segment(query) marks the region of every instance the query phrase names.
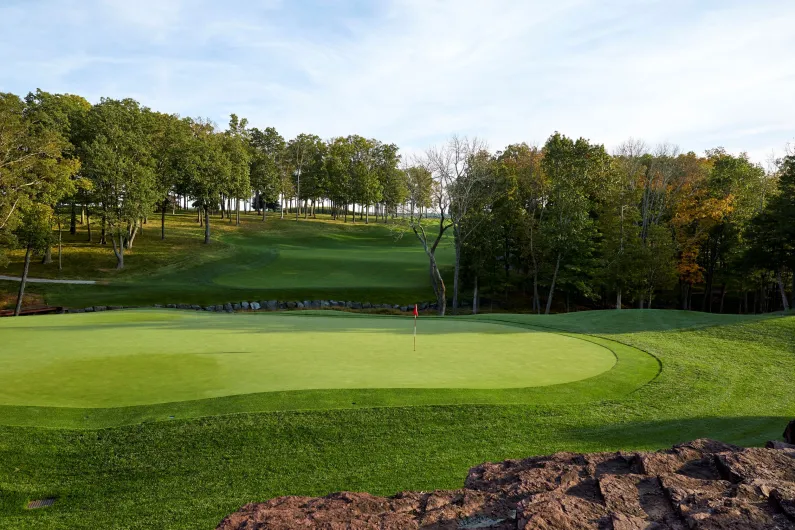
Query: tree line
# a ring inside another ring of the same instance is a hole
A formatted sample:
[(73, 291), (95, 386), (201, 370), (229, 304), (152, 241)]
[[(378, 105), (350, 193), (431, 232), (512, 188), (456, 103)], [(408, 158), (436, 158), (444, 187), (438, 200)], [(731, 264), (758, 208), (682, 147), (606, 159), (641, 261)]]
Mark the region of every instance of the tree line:
[[(493, 154), (481, 140), (456, 137), (415, 157), (402, 158), (396, 145), (356, 135), (326, 139), (303, 133), (288, 141), (273, 128), (258, 129), (233, 113), (225, 131), (208, 120), (155, 112), (131, 99), (103, 99), (93, 105), (80, 96), (37, 91), (24, 97), (0, 92), (0, 248), (25, 248), (24, 278), (34, 253), (48, 262), (66, 224), (74, 234), (78, 215), (85, 218), (89, 240), (110, 245), (118, 268), (124, 268), (124, 256), (147, 219), (160, 213), (162, 238), (166, 238), (165, 215), (175, 206), (194, 207), (207, 244), (211, 241), (211, 221), (216, 214), (239, 223), (241, 207), (251, 206), (265, 221), (269, 209), (298, 218), (316, 216), (318, 208), (345, 222), (389, 221), (396, 234), (414, 233), (429, 259), (429, 279), (443, 315), (449, 301), (457, 312), (463, 291), (472, 292), (475, 312), (483, 291), (491, 298), (525, 300), (537, 313), (572, 304), (650, 307), (662, 296), (668, 306), (672, 295), (680, 308), (722, 312), (728, 294), (738, 303), (737, 311), (752, 312), (790, 308), (787, 293), (795, 267), (795, 156), (784, 157), (768, 172), (742, 155), (732, 155), (718, 148), (699, 155), (666, 145), (650, 148), (638, 141), (628, 141), (611, 154), (601, 145), (555, 133), (541, 147), (517, 143)], [(451, 298), (435, 253), (445, 236), (451, 236), (455, 254)]]

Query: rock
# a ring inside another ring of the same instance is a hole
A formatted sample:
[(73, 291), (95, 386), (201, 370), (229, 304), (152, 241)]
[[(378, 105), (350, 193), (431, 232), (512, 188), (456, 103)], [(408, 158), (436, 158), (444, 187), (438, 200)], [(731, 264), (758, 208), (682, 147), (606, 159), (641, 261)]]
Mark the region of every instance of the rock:
[(235, 304), (232, 304), (232, 309), (236, 311), (241, 310), (241, 304), (237, 303), (233, 303)]
[(84, 312), (88, 313), (90, 312), (94, 312), (94, 308), (92, 307), (86, 307), (84, 310)]
[(765, 445), (766, 448), (781, 449), (791, 449), (795, 450), (795, 445), (784, 442), (774, 441), (768, 441)]
[(215, 311), (218, 312), (223, 312), (225, 309), (224, 305), (220, 304), (222, 305), (216, 305), (215, 307)]
[(296, 309), (304, 309), (304, 303), (299, 301), (298, 303), (297, 301), (295, 305)]
[(108, 310), (119, 310), (123, 309), (123, 306), (115, 305), (111, 306), (108, 306)]
[(203, 309), (206, 311), (211, 312), (215, 311), (215, 307), (217, 306), (212, 305), (211, 306), (207, 306)]
[(419, 304), (419, 310), (424, 310), (428, 309), (429, 304), (426, 302), (422, 302), (424, 303)]
[(279, 304), (277, 300), (268, 300), (265, 304), (266, 308), (269, 310), (276, 310), (279, 306)]
[(311, 302), (306, 300), (302, 302), (304, 308), (310, 308), (311, 306)]
[(250, 307), (250, 309), (256, 311), (261, 309), (261, 307), (260, 303), (256, 302), (251, 302)]
[(166, 308), (171, 308), (173, 309), (177, 307), (176, 304), (166, 304)]
[(77, 313), (83, 313), (87, 310), (78, 308), (79, 309), (75, 309), (71, 310), (72, 312)]
[(227, 302), (223, 307), (226, 312), (230, 312), (234, 309), (232, 304)]
[(400, 306), (399, 309), (402, 312), (407, 312), (409, 308), (407, 307), (409, 306)]
[(364, 309), (368, 309), (372, 308), (372, 304), (368, 302), (364, 302), (362, 305), (363, 310)]
[(97, 312), (106, 311), (108, 307), (104, 306), (94, 306), (94, 311)]
[(244, 301), (240, 303), (241, 308), (244, 310), (248, 310), (250, 309), (250, 305), (249, 302), (245, 301)]
[(787, 425), (783, 434), (784, 440), (787, 443), (791, 444), (795, 444), (795, 420), (791, 420)]
[(262, 503), (246, 505), (220, 522), (218, 530), (317, 528), (352, 528), (519, 529), (571, 530), (578, 529), (651, 530), (720, 529), (724, 530), (757, 529), (795, 529), (795, 449), (742, 448), (710, 440), (696, 440), (664, 451), (577, 454), (565, 453), (483, 464), (470, 469), (462, 490), (400, 493), (392, 497), (379, 497), (364, 493), (335, 493), (321, 498), (299, 497), (281, 497)]
[(358, 310), (362, 309), (362, 304), (359, 302), (352, 302), (350, 308), (353, 309)]
[(321, 300), (320, 303), (320, 307), (323, 308), (327, 308), (331, 306), (331, 302), (330, 302), (326, 300)]
[(294, 309), (297, 307), (297, 303), (293, 301), (289, 301), (291, 302), (287, 302), (287, 309)]
[(313, 309), (320, 309), (322, 306), (322, 302), (319, 300), (312, 300), (310, 303), (310, 307)]
[(154, 304), (153, 307), (158, 308), (163, 308), (163, 305), (159, 304)]
[(288, 308), (286, 302), (281, 302), (278, 304), (278, 308), (283, 310)]
[(201, 311), (202, 309), (202, 307), (196, 304), (194, 304), (190, 306), (190, 309), (197, 311)]

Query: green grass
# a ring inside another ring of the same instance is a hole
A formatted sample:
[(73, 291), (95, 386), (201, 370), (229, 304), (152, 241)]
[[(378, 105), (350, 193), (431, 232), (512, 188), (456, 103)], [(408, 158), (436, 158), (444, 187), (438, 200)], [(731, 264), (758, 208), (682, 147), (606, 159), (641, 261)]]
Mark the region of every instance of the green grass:
[[(403, 317), (344, 318), (317, 315), (285, 314), (221, 314), (148, 310), (62, 315), (49, 315), (38, 318), (0, 320), (4, 346), (0, 354), (0, 405), (23, 405), (61, 407), (114, 407), (172, 402), (260, 392), (339, 389), (404, 389), (408, 388), (503, 389), (556, 385), (593, 377), (611, 369), (617, 360), (611, 351), (592, 342), (552, 333), (496, 323), (434, 318), (421, 319), (418, 349), (413, 351), (412, 319)], [(63, 345), (53, 352), (53, 344)]]
[[(96, 305), (143, 305), (157, 303), (196, 303), (205, 305), (246, 300), (279, 299), (283, 300), (332, 299), (405, 304), (434, 299), (428, 275), (428, 260), (414, 235), (397, 238), (389, 226), (381, 223), (356, 224), (333, 221), (323, 216), (316, 220), (282, 220), (273, 215), (264, 223), (253, 215), (241, 215), (241, 226), (215, 218), (211, 222), (213, 238), (211, 245), (203, 245), (203, 231), (193, 214), (167, 215), (167, 239), (161, 242), (159, 219), (152, 219), (135, 241), (134, 247), (125, 254), (125, 270), (115, 271), (115, 259), (109, 246), (98, 245), (95, 226), (94, 243), (88, 243), (84, 226), (72, 237), (67, 231), (63, 257), (64, 270), (58, 272), (57, 263), (43, 265), (35, 259), (30, 268), (30, 277), (100, 280), (106, 284), (94, 286), (30, 284), (29, 292), (43, 295), (49, 304), (76, 307)], [(451, 243), (446, 240), (438, 250), (437, 259), (447, 275), (452, 262)], [(23, 253), (12, 253), (12, 263), (1, 273), (20, 275)], [(0, 281), (0, 291), (14, 293), (18, 284)]]
[[(468, 468), (477, 463), (561, 451), (654, 449), (702, 436), (751, 446), (778, 437), (795, 412), (792, 376), (795, 371), (795, 316), (736, 316), (674, 311), (600, 311), (547, 316), (504, 314), (421, 319), (417, 353), (411, 351), (411, 318), (318, 311), (295, 314), (213, 314), (151, 310), (0, 319), (0, 528), (213, 528), (223, 516), (246, 503), (286, 494), (321, 495), (337, 490), (361, 490), (387, 495), (400, 491), (460, 487)], [(397, 240), (386, 226), (271, 219), (266, 224), (246, 215), (240, 228), (214, 219), (212, 246), (203, 246), (201, 229), (191, 215), (169, 216), (167, 241), (159, 241), (159, 224), (149, 223), (126, 258), (126, 270), (115, 271), (111, 249), (84, 242), (85, 230), (68, 239), (62, 272), (34, 262), (31, 277), (97, 278), (107, 284), (94, 286), (29, 285), (51, 304), (71, 306), (182, 303), (216, 304), (231, 301), (328, 299), (399, 303), (431, 299), (426, 258), (412, 236)], [(32, 511), (23, 508), (29, 499), (57, 496), (54, 507)], [(438, 257), (449, 273), (451, 250), (447, 240)], [(6, 273), (19, 273), (22, 255), (18, 253)], [(18, 285), (0, 281), (0, 291), (13, 292)]]
[[(168, 404), (107, 409), (74, 409), (2, 407), (2, 419), (9, 424), (36, 416), (42, 421), (64, 417), (62, 426), (76, 427), (83, 420), (88, 429), (0, 426), (0, 528), (213, 528), (224, 515), (249, 502), (286, 494), (319, 495), (344, 488), (388, 495), (404, 489), (427, 490), (460, 487), (468, 468), (481, 462), (568, 450), (578, 451), (652, 449), (703, 436), (749, 445), (778, 437), (795, 412), (791, 375), (795, 370), (795, 317), (733, 317), (662, 311), (622, 311), (550, 316), (500, 315), (454, 319), (470, 325), (497, 318), (506, 326), (592, 334), (594, 341), (615, 350), (618, 361), (613, 369), (586, 380), (534, 389), (538, 394), (492, 399), (491, 403), (461, 401), (444, 405), (422, 400), (457, 389), (364, 389), (261, 393)], [(30, 512), (22, 508), (27, 500), (48, 495), (59, 497), (54, 507)], [(349, 326), (362, 326), (373, 317), (337, 316)], [(364, 406), (336, 401), (354, 396), (373, 400)], [(470, 390), (485, 396), (518, 390)], [(615, 389), (645, 370), (644, 380)], [(412, 395), (426, 395), (407, 407), (400, 402)], [(281, 348), (282, 355), (290, 355), (295, 348)], [(567, 386), (577, 389), (573, 395), (564, 391)], [(246, 321), (246, 314), (229, 317)], [(531, 338), (535, 332), (516, 333)], [(260, 396), (280, 395), (270, 401)], [(84, 419), (91, 410), (97, 415)]]

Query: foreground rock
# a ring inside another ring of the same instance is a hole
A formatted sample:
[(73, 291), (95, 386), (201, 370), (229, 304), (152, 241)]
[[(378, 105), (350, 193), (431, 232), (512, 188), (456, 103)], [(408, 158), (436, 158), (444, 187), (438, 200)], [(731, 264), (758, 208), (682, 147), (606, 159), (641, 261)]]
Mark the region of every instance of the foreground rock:
[(323, 498), (283, 497), (257, 504), (248, 504), (222, 521), (219, 530), (289, 529), (492, 529), (521, 529), (678, 530), (693, 529), (716, 530), (795, 529), (795, 448), (742, 448), (703, 438), (659, 452), (630, 452), (581, 454), (567, 453), (480, 465), (470, 470), (462, 490), (429, 492), (406, 492), (387, 498), (361, 493), (336, 493)]

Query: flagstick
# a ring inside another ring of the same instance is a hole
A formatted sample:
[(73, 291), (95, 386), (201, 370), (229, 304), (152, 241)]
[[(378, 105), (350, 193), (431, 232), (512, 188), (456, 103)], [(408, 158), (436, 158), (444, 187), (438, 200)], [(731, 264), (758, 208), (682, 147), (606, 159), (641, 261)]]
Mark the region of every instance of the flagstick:
[(414, 319), (414, 350), (416, 353), (416, 339), (417, 321), (417, 317), (415, 314)]

